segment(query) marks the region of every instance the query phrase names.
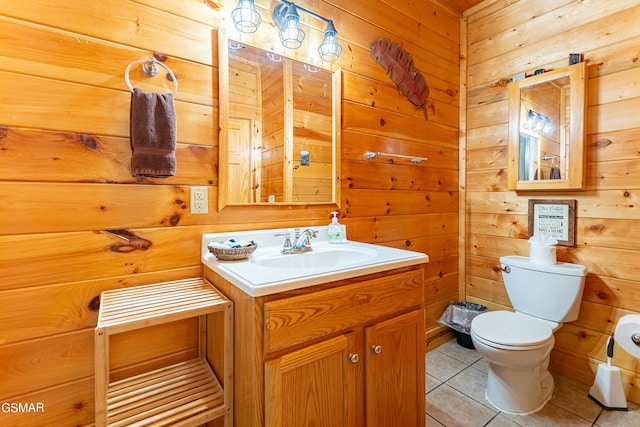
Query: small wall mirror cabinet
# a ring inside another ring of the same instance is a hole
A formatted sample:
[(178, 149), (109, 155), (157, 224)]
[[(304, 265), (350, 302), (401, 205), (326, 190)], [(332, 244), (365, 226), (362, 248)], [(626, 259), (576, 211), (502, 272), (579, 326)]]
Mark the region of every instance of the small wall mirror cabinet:
[(229, 205), (264, 204), (337, 204), (339, 200), (338, 176), (341, 86), (339, 69), (334, 71), (307, 64), (228, 39), (223, 32), (219, 32), (219, 102), (220, 116), (219, 155), (219, 210)]
[(587, 79), (585, 62), (581, 62), (510, 83), (509, 96), (508, 190), (564, 190), (585, 188), (586, 99)]

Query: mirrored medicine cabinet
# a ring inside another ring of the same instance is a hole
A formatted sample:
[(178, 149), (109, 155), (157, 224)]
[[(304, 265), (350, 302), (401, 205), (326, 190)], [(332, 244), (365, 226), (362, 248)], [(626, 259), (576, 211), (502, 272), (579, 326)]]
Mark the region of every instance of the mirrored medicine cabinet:
[(509, 89), (509, 130), (507, 187), (512, 190), (560, 190), (583, 189), (585, 184), (586, 96), (587, 85), (586, 64), (583, 62), (511, 82)]
[(235, 205), (254, 205), (339, 204), (339, 152), (341, 89), (340, 70), (330, 70), (286, 57), (229, 39), (223, 31), (218, 31), (220, 132), (219, 137), (219, 209)]

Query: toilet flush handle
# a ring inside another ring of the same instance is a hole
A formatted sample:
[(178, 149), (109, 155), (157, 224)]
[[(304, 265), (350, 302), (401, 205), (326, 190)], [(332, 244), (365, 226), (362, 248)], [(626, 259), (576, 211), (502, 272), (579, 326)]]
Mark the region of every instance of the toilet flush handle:
[(510, 273), (510, 271), (511, 271), (509, 266), (507, 264), (506, 266), (502, 268), (502, 272), (503, 271), (506, 273)]

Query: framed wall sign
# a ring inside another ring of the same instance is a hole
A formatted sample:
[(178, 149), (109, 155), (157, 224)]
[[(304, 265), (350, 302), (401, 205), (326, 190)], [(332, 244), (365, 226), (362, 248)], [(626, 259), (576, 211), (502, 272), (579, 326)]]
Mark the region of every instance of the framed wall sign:
[(544, 234), (553, 237), (557, 240), (559, 245), (568, 246), (576, 246), (575, 239), (575, 227), (576, 221), (575, 217), (576, 205), (576, 200), (542, 200), (530, 199), (528, 206), (528, 232), (530, 237), (536, 234)]

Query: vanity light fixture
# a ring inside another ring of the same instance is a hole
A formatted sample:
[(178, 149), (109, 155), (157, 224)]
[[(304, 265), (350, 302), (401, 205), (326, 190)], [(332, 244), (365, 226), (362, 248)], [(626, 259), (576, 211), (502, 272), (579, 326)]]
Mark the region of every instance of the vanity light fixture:
[(527, 117), (523, 125), (523, 129), (531, 131), (535, 131), (544, 135), (550, 135), (553, 131), (552, 123), (548, 117), (536, 112), (532, 110), (528, 110)]
[(257, 31), (262, 19), (254, 4), (254, 0), (239, 0), (235, 9), (230, 13), (235, 26), (238, 30), (244, 33), (252, 33)]
[[(332, 21), (287, 0), (277, 0), (281, 3), (275, 6), (272, 13), (273, 20), (277, 28), (280, 40), (284, 47), (292, 49), (300, 48), (306, 36), (300, 25), (300, 17), (299, 12), (304, 12), (327, 24), (323, 34), (323, 40), (317, 50), (323, 61), (332, 62), (338, 59), (343, 49), (336, 38), (338, 34)], [(230, 13), (235, 26), (240, 32), (251, 33), (256, 31), (262, 19), (254, 4), (254, 0), (239, 0), (235, 9)]]
[(318, 48), (318, 52), (321, 58), (325, 61), (332, 62), (338, 59), (341, 53), (342, 49), (340, 45), (337, 40), (337, 32), (333, 23), (332, 20), (328, 20), (326, 28), (324, 32), (323, 42), (321, 44)]
[(297, 7), (294, 3), (286, 2), (276, 6), (273, 11), (273, 18), (275, 23), (279, 30), (279, 35), (281, 43), (287, 48), (296, 49), (300, 47), (305, 37), (305, 33), (300, 26), (300, 17), (297, 11)]
[(523, 128), (526, 130), (532, 130), (536, 127), (535, 126), (536, 113), (534, 113), (533, 110), (528, 110), (528, 112), (526, 120), (523, 124)]

